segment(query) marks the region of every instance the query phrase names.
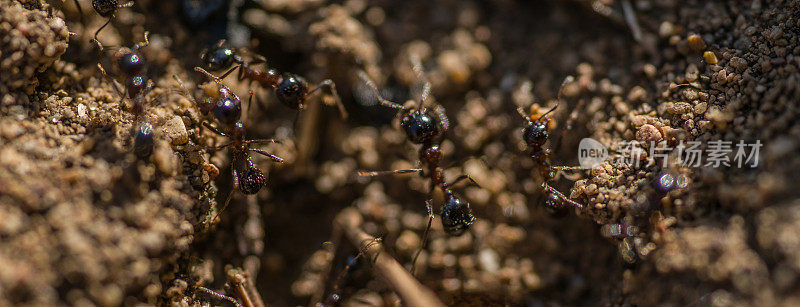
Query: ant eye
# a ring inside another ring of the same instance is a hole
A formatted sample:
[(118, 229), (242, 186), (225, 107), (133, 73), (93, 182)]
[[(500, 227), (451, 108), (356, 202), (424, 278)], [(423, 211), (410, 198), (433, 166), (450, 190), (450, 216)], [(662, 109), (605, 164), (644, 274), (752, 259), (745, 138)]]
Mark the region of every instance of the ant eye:
[(139, 95), (147, 86), (148, 78), (143, 75), (138, 75), (128, 79), (126, 86), (128, 90), (128, 95), (130, 99), (133, 99)]
[(202, 56), (205, 65), (209, 70), (214, 71), (218, 71), (226, 69), (232, 66), (234, 62), (234, 51), (230, 48), (226, 46), (222, 46), (215, 48), (208, 51)]
[(144, 70), (146, 63), (144, 58), (135, 52), (132, 52), (124, 54), (116, 61), (121, 72), (127, 76), (132, 76), (140, 73)]
[(221, 97), (217, 101), (215, 105), (212, 110), (214, 115), (219, 122), (225, 126), (229, 126), (237, 123), (241, 116), (242, 111), (240, 102), (226, 95)]
[(153, 128), (152, 124), (148, 123), (143, 123), (137, 128), (135, 137), (134, 138), (134, 154), (141, 159), (143, 159), (151, 155), (153, 151), (154, 145), (154, 141)]
[(93, 0), (92, 5), (94, 9), (100, 16), (104, 17), (108, 17), (112, 15), (117, 9), (119, 5), (118, 0)]
[(266, 185), (267, 179), (265, 175), (254, 165), (248, 161), (249, 165), (243, 171), (239, 173), (239, 190), (243, 193), (249, 195), (256, 194), (260, 189)]
[(472, 213), (468, 203), (461, 198), (455, 195), (449, 195), (445, 201), (444, 208), (442, 214), (442, 225), (445, 231), (450, 235), (455, 236), (459, 236), (465, 233), (469, 226), (473, 224), (476, 219)]
[(524, 130), (523, 135), (524, 140), (528, 146), (536, 147), (540, 147), (544, 145), (548, 138), (548, 134), (547, 127), (542, 123), (533, 123), (533, 124), (526, 126)]
[(276, 90), (277, 97), (281, 103), (289, 107), (297, 110), (302, 109), (306, 96), (308, 93), (308, 86), (306, 81), (302, 77), (291, 74), (286, 74), (282, 81), (278, 86)]
[(401, 126), (405, 131), (410, 141), (414, 143), (419, 144), (432, 141), (440, 132), (439, 126), (436, 120), (428, 114), (420, 111), (414, 111), (402, 117)]

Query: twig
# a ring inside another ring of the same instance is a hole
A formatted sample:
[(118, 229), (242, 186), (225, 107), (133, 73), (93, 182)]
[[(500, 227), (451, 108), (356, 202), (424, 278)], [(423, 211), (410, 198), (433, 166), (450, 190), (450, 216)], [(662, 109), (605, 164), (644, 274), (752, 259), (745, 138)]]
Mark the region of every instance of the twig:
[(372, 266), (374, 273), (386, 281), (389, 285), (400, 297), (403, 301), (404, 305), (413, 307), (420, 306), (445, 306), (431, 290), (421, 284), (392, 257), (384, 251), (381, 244), (370, 244), (370, 242), (375, 242), (375, 238), (364, 232), (360, 227), (362, 223), (362, 217), (356, 209), (352, 208), (346, 208), (337, 216), (335, 221), (337, 225), (343, 229), (346, 237), (354, 244), (364, 251)]

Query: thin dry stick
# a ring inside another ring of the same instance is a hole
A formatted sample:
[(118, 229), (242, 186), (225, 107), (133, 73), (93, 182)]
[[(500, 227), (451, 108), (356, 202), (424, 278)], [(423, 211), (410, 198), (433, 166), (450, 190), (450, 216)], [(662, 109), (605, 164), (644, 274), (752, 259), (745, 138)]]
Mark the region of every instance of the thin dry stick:
[[(328, 258), (325, 267), (322, 271), (321, 275), (327, 281), (330, 275), (334, 260), (336, 251), (339, 246), (342, 234), (341, 233), (341, 229), (338, 224), (334, 224), (330, 241), (326, 243), (325, 247), (328, 252)], [(320, 287), (311, 297), (309, 304), (311, 306), (317, 303), (322, 301), (323, 297), (325, 294), (326, 287)]]
[(373, 272), (386, 281), (389, 285), (400, 297), (403, 301), (405, 305), (413, 307), (422, 306), (428, 307), (445, 306), (431, 290), (421, 284), (392, 257), (384, 251), (381, 244), (369, 244), (376, 239), (359, 228), (362, 223), (362, 217), (356, 209), (352, 208), (346, 208), (337, 216), (336, 221), (337, 225), (343, 229), (346, 236), (353, 244), (358, 246), (364, 251), (372, 266)]

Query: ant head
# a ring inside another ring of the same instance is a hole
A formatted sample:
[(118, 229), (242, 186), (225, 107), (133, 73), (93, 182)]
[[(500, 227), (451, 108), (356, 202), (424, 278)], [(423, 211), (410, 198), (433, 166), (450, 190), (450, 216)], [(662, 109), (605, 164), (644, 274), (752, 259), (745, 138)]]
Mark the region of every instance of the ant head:
[(476, 219), (473, 215), (469, 206), (468, 202), (456, 195), (447, 192), (443, 211), (441, 215), (442, 225), (445, 231), (452, 236), (459, 236), (465, 233), (469, 226), (473, 224)]
[(308, 85), (305, 79), (295, 74), (284, 74), (282, 80), (276, 89), (276, 94), (279, 101), (288, 107), (298, 110), (303, 109), (305, 100), (308, 94)]
[(131, 51), (125, 53), (118, 57), (116, 61), (119, 68), (120, 72), (129, 77), (142, 73), (144, 70), (146, 63), (145, 59), (140, 55), (137, 52)]
[(429, 113), (424, 109), (407, 109), (402, 116), (400, 125), (404, 129), (407, 136), (410, 141), (416, 144), (421, 144), (431, 142), (441, 135), (441, 126), (438, 120), (438, 118)]
[(127, 79), (125, 85), (127, 89), (129, 98), (133, 100), (143, 92), (148, 86), (148, 80), (147, 76), (143, 75), (136, 75), (132, 77)]
[(105, 17), (109, 17), (115, 13), (119, 6), (119, 0), (93, 0), (92, 5), (94, 9), (100, 16)]
[(211, 110), (215, 118), (224, 126), (230, 126), (238, 123), (242, 113), (241, 102), (235, 96), (224, 94), (217, 98)]
[(205, 67), (212, 71), (220, 71), (231, 67), (234, 63), (241, 62), (241, 60), (237, 54), (236, 56), (235, 50), (226, 44), (224, 40), (220, 40), (213, 48), (205, 49), (201, 55), (201, 58)]
[(527, 147), (542, 147), (547, 140), (549, 136), (547, 126), (545, 121), (541, 121), (537, 120), (528, 123), (523, 131), (523, 138), (526, 143)]
[(546, 197), (544, 203), (544, 207), (547, 212), (552, 215), (557, 217), (564, 216), (567, 212), (562, 200), (558, 198), (559, 197), (552, 193), (546, 193)]
[(152, 154), (154, 146), (154, 139), (153, 128), (152, 124), (145, 122), (140, 125), (136, 130), (136, 133), (134, 139), (134, 145), (133, 150), (135, 155), (141, 159), (148, 157)]
[(250, 195), (255, 194), (262, 188), (266, 185), (267, 179), (263, 172), (250, 161), (249, 162), (249, 158), (245, 157), (247, 159), (247, 163), (243, 165), (243, 169), (237, 170), (238, 176), (239, 186), (239, 190), (244, 194)]

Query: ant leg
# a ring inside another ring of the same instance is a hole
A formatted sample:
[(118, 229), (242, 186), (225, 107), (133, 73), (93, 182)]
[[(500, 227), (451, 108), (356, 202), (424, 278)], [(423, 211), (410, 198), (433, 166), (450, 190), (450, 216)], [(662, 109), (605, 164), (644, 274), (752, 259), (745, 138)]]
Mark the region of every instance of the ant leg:
[(99, 32), (107, 26), (113, 18), (115, 16), (111, 15), (106, 22), (95, 32), (94, 37), (92, 40), (98, 47), (101, 52), (104, 49), (102, 43), (98, 40), (98, 36)]
[(243, 307), (243, 305), (241, 304), (235, 299), (231, 297), (217, 292), (201, 286), (197, 286), (196, 289), (211, 296), (221, 300), (225, 300), (230, 302), (236, 306), (239, 307)]
[(232, 175), (233, 181), (233, 185), (231, 190), (226, 198), (225, 202), (223, 206), (214, 216), (210, 221), (212, 222), (216, 220), (227, 207), (231, 200), (234, 192), (239, 189), (238, 171), (237, 171), (235, 166), (236, 164), (236, 160), (234, 156), (234, 161), (231, 162)]
[(130, 1), (128, 2), (118, 6), (117, 8), (119, 9), (120, 8), (125, 8), (133, 6), (135, 3), (134, 1)]
[(413, 277), (415, 273), (416, 263), (419, 256), (426, 245), (429, 232), (434, 217), (431, 203), (430, 199), (426, 201), (426, 208), (428, 216), (428, 220), (427, 225), (425, 229), (420, 247), (416, 253), (412, 260), (412, 266), (410, 272)]
[(107, 74), (105, 70), (99, 62), (97, 66), (103, 76), (108, 79), (108, 81), (112, 83), (112, 86), (119, 96), (124, 97), (126, 97), (125, 96), (122, 90), (119, 86), (117, 82)]
[(221, 145), (210, 147), (207, 149), (213, 152), (215, 152), (225, 148), (229, 146), (234, 142), (232, 140)]
[(283, 163), (284, 161), (284, 159), (269, 153), (263, 150), (257, 149), (249, 149), (249, 150), (265, 156), (269, 158), (275, 162), (279, 163)]
[(218, 129), (207, 122), (203, 122), (202, 125), (209, 129), (216, 134), (217, 134), (221, 136), (227, 136), (225, 133), (219, 130)]
[(344, 119), (348, 118), (348, 114), (342, 102), (337, 90), (334, 82), (330, 79), (325, 79), (327, 80), (322, 81), (318, 86), (309, 92), (309, 95), (324, 87), (329, 87), (331, 94), (334, 98), (336, 104), (340, 112), (340, 116)]
[(149, 31), (145, 31), (144, 34), (144, 39), (142, 42), (135, 44), (133, 48), (134, 50), (138, 50), (149, 45), (149, 38), (148, 40), (149, 35)]
[(423, 171), (424, 170), (417, 168), (419, 169), (403, 169), (399, 170), (381, 171), (359, 171), (357, 172), (359, 176), (371, 177), (378, 176), (395, 174), (399, 174), (418, 173)]
[(380, 92), (375, 84), (367, 75), (362, 69), (358, 73), (359, 78), (368, 86), (372, 89), (373, 93), (381, 105), (392, 108), (402, 110), (406, 108), (401, 105), (396, 103), (388, 100), (381, 96)]
[(543, 182), (542, 185), (543, 189), (547, 192), (551, 193), (557, 197), (559, 199), (569, 204), (578, 209), (583, 209), (584, 205), (572, 200), (567, 197), (562, 193), (554, 188), (550, 186), (545, 182)]
[(338, 276), (331, 291), (331, 294), (329, 298), (329, 304), (333, 305), (333, 303), (337, 302), (341, 299), (339, 293), (339, 288), (344, 278), (353, 266), (359, 259), (365, 255), (366, 251), (373, 245), (382, 243), (382, 238), (378, 237), (374, 238), (361, 248), (359, 248), (359, 252), (352, 260), (348, 262), (344, 269)]
[(450, 183), (449, 184), (445, 184), (445, 188), (446, 187), (452, 186), (461, 182), (462, 181), (467, 180), (471, 183), (470, 184), (480, 187), (480, 186), (471, 176), (467, 175), (462, 175), (458, 177)]
[(282, 143), (281, 141), (272, 139), (255, 139), (251, 140), (247, 140), (243, 141), (243, 143), (248, 144), (258, 144), (277, 143)]
[[(227, 76), (238, 68), (240, 68), (241, 65), (235, 65), (219, 77), (218, 77), (220, 80), (226, 78)], [(242, 74), (240, 70), (239, 79), (240, 81), (242, 78)]]

